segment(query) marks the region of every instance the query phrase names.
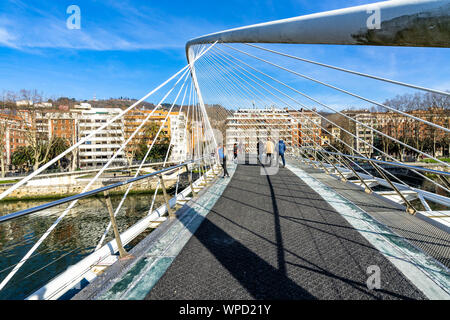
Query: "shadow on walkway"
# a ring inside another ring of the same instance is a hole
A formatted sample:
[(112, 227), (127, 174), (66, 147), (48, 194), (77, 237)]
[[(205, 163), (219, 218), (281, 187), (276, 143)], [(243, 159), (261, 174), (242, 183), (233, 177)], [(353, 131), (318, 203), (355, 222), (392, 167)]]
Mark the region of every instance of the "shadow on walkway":
[[(281, 169), (277, 175), (260, 175), (258, 166), (239, 165), (232, 179), (223, 194), (207, 216), (200, 225), (186, 245), (145, 299), (348, 299), (424, 299), (423, 295), (391, 264), (316, 193), (286, 169)], [(366, 267), (373, 264), (379, 265), (383, 273), (383, 287), (379, 290), (368, 290), (366, 283), (367, 278)], [(295, 188), (285, 188), (286, 184), (295, 184)], [(192, 231), (192, 224), (186, 224), (187, 228)], [(295, 200), (287, 200), (290, 196)]]

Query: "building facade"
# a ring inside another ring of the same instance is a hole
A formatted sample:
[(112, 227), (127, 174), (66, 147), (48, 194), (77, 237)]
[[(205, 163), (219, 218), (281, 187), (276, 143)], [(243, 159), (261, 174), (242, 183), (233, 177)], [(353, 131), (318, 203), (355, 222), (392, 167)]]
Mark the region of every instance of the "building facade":
[(134, 110), (127, 113), (124, 118), (125, 135), (125, 139), (129, 138), (143, 122), (148, 117), (147, 121), (126, 147), (127, 159), (132, 160), (140, 144), (145, 144), (149, 147), (153, 142), (152, 137), (155, 136), (161, 126), (162, 128), (157, 139), (162, 139), (166, 138), (171, 145), (171, 152), (170, 161), (177, 161), (180, 159), (186, 159), (187, 146), (186, 127), (186, 118), (184, 113), (180, 112), (160, 110), (153, 111), (149, 110)]
[(10, 166), (12, 154), (20, 147), (27, 145), (26, 130), (29, 130), (29, 124), (22, 121), (22, 118), (16, 115), (4, 114), (6, 113), (0, 113), (0, 139), (2, 139), (0, 146), (1, 156), (5, 166)]
[(234, 143), (239, 144), (244, 152), (256, 154), (257, 151), (256, 146), (258, 139), (264, 143), (270, 138), (277, 141), (283, 139), (287, 147), (286, 152), (291, 154), (294, 146), (309, 146), (316, 147), (313, 141), (320, 145), (320, 137), (321, 133), (320, 126), (320, 117), (311, 111), (280, 109), (272, 107), (264, 109), (240, 109), (233, 113), (233, 115), (227, 118), (226, 141), (226, 145), (228, 152), (232, 152)]
[(316, 148), (322, 144), (322, 140), (321, 137), (322, 133), (321, 126), (321, 117), (317, 114), (315, 109), (310, 110), (306, 110), (302, 108), (298, 110), (289, 110), (290, 115), (296, 120), (293, 124), (293, 144), (298, 147), (303, 146), (305, 147)]
[[(80, 168), (99, 167), (105, 165), (125, 141), (124, 130), (124, 122), (121, 117), (111, 124), (99, 131), (90, 139), (83, 144), (79, 146), (79, 150), (78, 155)], [(110, 119), (123, 111), (119, 108), (75, 108), (71, 110), (78, 113), (78, 140), (86, 137), (106, 123)], [(126, 160), (125, 151), (121, 150), (113, 161), (112, 165), (126, 165)]]
[(187, 118), (183, 112), (179, 112), (176, 114), (170, 115), (171, 131), (171, 143), (172, 147), (170, 157), (170, 161), (183, 161), (187, 159), (188, 149), (187, 119)]
[(367, 127), (377, 127), (376, 116), (368, 110), (348, 110), (343, 112), (345, 114), (349, 117), (353, 118), (355, 121), (348, 120), (349, 122), (349, 131), (356, 135), (352, 139), (353, 148), (359, 153), (367, 157), (371, 158), (374, 151), (373, 147), (374, 141), (374, 134), (373, 130)]

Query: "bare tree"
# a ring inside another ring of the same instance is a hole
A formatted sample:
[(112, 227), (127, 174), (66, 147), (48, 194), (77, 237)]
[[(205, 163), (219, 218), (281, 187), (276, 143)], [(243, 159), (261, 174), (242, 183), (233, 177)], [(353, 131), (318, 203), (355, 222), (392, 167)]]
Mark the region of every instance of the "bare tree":
[[(429, 106), (429, 110), (432, 111), (426, 116), (428, 116), (426, 120), (435, 123), (444, 127), (450, 127), (450, 98), (447, 96), (432, 93), (428, 93), (423, 96), (423, 104)], [(448, 135), (440, 129), (431, 126), (427, 126), (427, 129), (430, 134), (433, 144), (433, 156), (436, 156), (438, 147), (442, 150), (442, 154), (444, 153), (443, 150), (447, 140), (448, 140)]]
[[(435, 123), (444, 127), (449, 127), (450, 111), (450, 97), (432, 93), (417, 93), (413, 94), (398, 95), (394, 98), (385, 101), (384, 104), (398, 110), (406, 111), (424, 120)], [(442, 130), (432, 126), (427, 125), (419, 121), (410, 119), (404, 116), (396, 115), (398, 119), (394, 125), (397, 132), (390, 132), (388, 134), (407, 144), (414, 146), (418, 150), (423, 151), (426, 149), (435, 157), (438, 146), (442, 149), (447, 143), (448, 137)], [(400, 147), (402, 154), (406, 148)]]
[(18, 103), (16, 115), (20, 117), (22, 122), (29, 126), (29, 129), (25, 131), (24, 135), (26, 140), (26, 144), (30, 147), (32, 157), (31, 162), (33, 166), (33, 170), (37, 170), (41, 165), (47, 162), (51, 150), (55, 139), (49, 130), (48, 121), (45, 115), (45, 110), (39, 105), (43, 102), (42, 94), (35, 90), (28, 90), (22, 89), (16, 97), (16, 102)]
[(9, 138), (7, 133), (11, 125), (10, 116), (11, 118), (10, 109), (12, 103), (11, 101), (12, 93), (8, 91), (9, 92), (3, 92), (0, 110), (0, 152), (1, 150), (0, 157), (0, 173), (1, 177), (5, 177), (6, 169), (6, 163), (8, 162), (7, 155), (8, 153), (6, 149), (8, 145), (7, 140)]
[(2, 119), (0, 119), (0, 162), (1, 178), (5, 177), (5, 172), (6, 170), (5, 165), (7, 160), (6, 157), (7, 152), (6, 151), (6, 140), (7, 122)]

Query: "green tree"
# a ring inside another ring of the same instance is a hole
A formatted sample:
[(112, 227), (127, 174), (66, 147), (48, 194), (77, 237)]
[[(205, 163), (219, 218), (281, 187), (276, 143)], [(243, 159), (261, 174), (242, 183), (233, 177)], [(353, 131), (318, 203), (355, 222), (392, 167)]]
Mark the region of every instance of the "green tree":
[(170, 140), (166, 134), (162, 130), (157, 137), (157, 134), (160, 128), (160, 124), (153, 122), (145, 127), (144, 132), (139, 144), (137, 146), (135, 154), (135, 160), (142, 161), (145, 155), (155, 139), (156, 140), (147, 158), (149, 160), (155, 160), (164, 158), (170, 145)]
[[(53, 141), (48, 157), (49, 159), (53, 159), (54, 158), (66, 150), (70, 147), (70, 142), (65, 139), (60, 137), (56, 137)], [(58, 160), (58, 168), (61, 168), (61, 160), (65, 159), (68, 163), (70, 160), (65, 157), (62, 157), (64, 158)], [(72, 161), (76, 161), (74, 160), (72, 156)]]
[(31, 147), (27, 146), (20, 146), (12, 155), (11, 159), (11, 163), (16, 166), (19, 167), (30, 167), (33, 160), (33, 151)]
[[(168, 148), (169, 150), (170, 144), (169, 140), (166, 136), (162, 138), (157, 140), (153, 146), (147, 158), (147, 160), (154, 160), (161, 159), (165, 158)], [(137, 151), (135, 157), (137, 161), (142, 161), (149, 148), (151, 144), (142, 143), (138, 146)]]

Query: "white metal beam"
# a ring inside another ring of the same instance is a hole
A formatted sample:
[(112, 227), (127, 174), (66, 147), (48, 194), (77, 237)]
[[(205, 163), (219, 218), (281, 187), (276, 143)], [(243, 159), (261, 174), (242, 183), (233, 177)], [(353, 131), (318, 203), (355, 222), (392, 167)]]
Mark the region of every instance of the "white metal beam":
[(450, 19), (450, 0), (399, 0), (397, 1), (386, 1), (336, 10), (329, 11), (301, 16), (231, 29), (207, 35), (190, 40), (186, 45), (186, 55), (191, 45), (215, 42), (240, 43), (291, 43), (316, 44), (367, 45), (407, 46), (450, 47), (449, 31), (447, 26)]

